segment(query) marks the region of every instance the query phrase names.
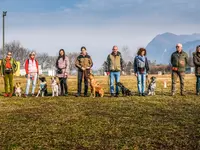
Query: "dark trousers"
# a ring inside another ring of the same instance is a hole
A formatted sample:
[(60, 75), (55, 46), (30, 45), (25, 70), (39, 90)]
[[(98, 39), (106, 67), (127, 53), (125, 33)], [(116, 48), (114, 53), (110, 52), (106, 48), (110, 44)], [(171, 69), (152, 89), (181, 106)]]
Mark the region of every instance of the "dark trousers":
[(84, 95), (87, 95), (88, 91), (88, 75), (90, 71), (89, 70), (81, 71), (83, 70), (78, 70), (78, 89), (77, 94), (80, 95), (81, 94), (82, 84), (82, 80), (84, 77)]
[(181, 93), (184, 93), (184, 82), (185, 72), (173, 71), (172, 72), (172, 93), (175, 93), (176, 87), (177, 78), (181, 79), (180, 80), (180, 89)]
[(200, 93), (200, 76), (196, 76), (196, 93)]
[(66, 94), (68, 94), (68, 87), (67, 82), (67, 78), (59, 78), (61, 90), (61, 95)]

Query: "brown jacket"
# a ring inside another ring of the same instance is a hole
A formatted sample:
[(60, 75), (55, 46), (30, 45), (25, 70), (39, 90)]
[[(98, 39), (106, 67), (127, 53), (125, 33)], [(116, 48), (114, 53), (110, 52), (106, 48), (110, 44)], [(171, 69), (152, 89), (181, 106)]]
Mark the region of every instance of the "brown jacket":
[(193, 60), (195, 67), (195, 74), (198, 76), (200, 76), (200, 53), (194, 52), (193, 55)]
[(91, 58), (88, 54), (84, 56), (81, 54), (77, 57), (75, 64), (75, 65), (78, 69), (83, 70), (81, 68), (83, 67), (87, 69), (89, 68), (90, 69), (93, 65), (92, 59)]

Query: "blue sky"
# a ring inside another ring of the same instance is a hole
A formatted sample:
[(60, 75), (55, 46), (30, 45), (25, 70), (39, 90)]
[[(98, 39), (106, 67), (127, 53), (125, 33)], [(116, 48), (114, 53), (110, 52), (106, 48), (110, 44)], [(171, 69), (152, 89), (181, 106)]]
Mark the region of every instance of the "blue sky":
[[(41, 52), (47, 52), (51, 55), (56, 55), (59, 49), (63, 48), (67, 51), (79, 51), (81, 46), (86, 46), (95, 63), (93, 67), (97, 68), (101, 65), (111, 51), (113, 45), (118, 45), (120, 50), (124, 46), (128, 46), (133, 56), (138, 47), (147, 45), (149, 41), (158, 34), (165, 32), (172, 32), (176, 34), (190, 34), (199, 32), (200, 18), (200, 1), (198, 0), (118, 0), (0, 0), (0, 11), (7, 10), (8, 12), (6, 18), (6, 43), (15, 40), (20, 41), (23, 46)], [(0, 23), (0, 33), (2, 33), (2, 23)], [(2, 38), (0, 35), (0, 42)]]

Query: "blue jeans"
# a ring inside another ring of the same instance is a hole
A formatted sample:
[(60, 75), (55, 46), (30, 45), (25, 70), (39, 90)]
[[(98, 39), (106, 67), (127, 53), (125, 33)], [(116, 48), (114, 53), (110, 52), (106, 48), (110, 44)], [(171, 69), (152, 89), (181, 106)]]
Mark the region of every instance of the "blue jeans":
[(137, 82), (138, 90), (139, 94), (144, 94), (145, 93), (146, 83), (145, 85), (146, 81), (146, 73), (143, 74), (137, 73)]
[(26, 87), (26, 89), (25, 94), (28, 95), (29, 94), (29, 90), (31, 82), (32, 82), (32, 94), (34, 94), (37, 80), (37, 75), (36, 73), (33, 77), (33, 81), (31, 78), (27, 78)]
[[(114, 94), (114, 79), (116, 83), (120, 81), (120, 72), (110, 72), (110, 93), (113, 94)], [(116, 86), (116, 94), (119, 94), (119, 88), (120, 87)]]
[(197, 81), (196, 82), (196, 92), (199, 93), (200, 91), (200, 76), (196, 76)]

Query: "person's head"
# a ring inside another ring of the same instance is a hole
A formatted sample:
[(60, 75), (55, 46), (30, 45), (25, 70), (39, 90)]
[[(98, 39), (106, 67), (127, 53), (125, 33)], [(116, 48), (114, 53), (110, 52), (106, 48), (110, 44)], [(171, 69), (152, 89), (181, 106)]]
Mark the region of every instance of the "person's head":
[(63, 57), (64, 55), (65, 57), (65, 53), (64, 49), (60, 49), (59, 52), (59, 56)]
[(36, 54), (35, 53), (33, 50), (29, 55), (30, 58), (33, 59), (34, 59)]
[(200, 53), (200, 46), (199, 44), (196, 48), (196, 52), (199, 53)]
[(114, 44), (112, 51), (114, 54), (117, 54), (118, 50), (118, 47), (115, 45)]
[(12, 53), (11, 52), (7, 52), (7, 54), (6, 58), (11, 59), (12, 55)]
[(178, 53), (182, 52), (182, 45), (183, 44), (179, 43), (176, 45), (176, 48), (177, 52), (180, 52)]
[(81, 51), (82, 55), (86, 55), (87, 54), (87, 50), (86, 47), (82, 46), (84, 47), (81, 47)]
[(139, 48), (137, 54), (138, 55), (142, 56), (146, 56), (146, 49), (144, 48)]

